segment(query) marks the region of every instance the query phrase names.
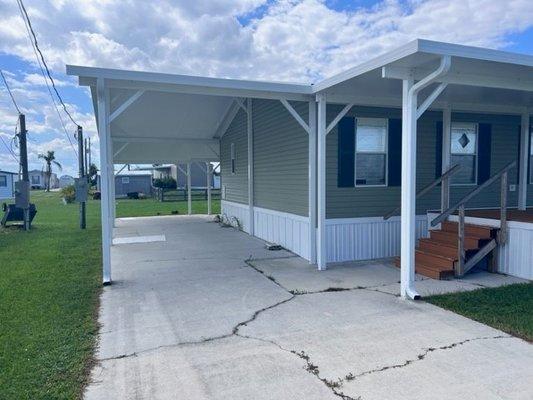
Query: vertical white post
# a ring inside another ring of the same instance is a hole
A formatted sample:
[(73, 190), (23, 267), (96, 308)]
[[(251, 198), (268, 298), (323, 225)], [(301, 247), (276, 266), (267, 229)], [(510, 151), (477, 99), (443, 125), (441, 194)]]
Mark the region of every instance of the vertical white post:
[(318, 105), (317, 126), (317, 184), (317, 245), (317, 265), (319, 270), (325, 270), (327, 257), (326, 251), (327, 247), (326, 238), (326, 99), (325, 94), (317, 94)]
[(187, 191), (188, 211), (188, 215), (192, 215), (192, 198), (191, 179), (191, 163), (190, 160), (187, 164)]
[(317, 168), (316, 163), (317, 147), (317, 118), (316, 101), (309, 101), (309, 117), (308, 124), (310, 129), (309, 134), (309, 147), (308, 152), (309, 174), (308, 193), (309, 197), (308, 201), (309, 219), (309, 263), (314, 265), (317, 261), (316, 225), (317, 219), (316, 194), (317, 194)]
[(207, 211), (208, 215), (212, 215), (212, 203), (211, 192), (212, 172), (212, 164), (208, 161), (206, 164), (206, 172), (207, 180), (206, 184), (207, 190)]
[(518, 210), (525, 210), (527, 205), (528, 172), (528, 161), (530, 153), (530, 116), (528, 112), (523, 112), (521, 120), (521, 130), (520, 149), (519, 172), (519, 182), (518, 205)]
[(248, 98), (246, 103), (247, 117), (247, 138), (248, 168), (248, 189), (249, 211), (249, 234), (254, 236), (254, 172), (253, 141), (252, 100), (251, 98)]
[(402, 119), (402, 169), (401, 192), (401, 296), (413, 298), (412, 291), (412, 286), (415, 276), (415, 229), (416, 197), (416, 161), (417, 125), (417, 94), (408, 94), (413, 84), (413, 79), (403, 80)]
[[(444, 173), (450, 169), (451, 165), (451, 108), (448, 104), (443, 111), (443, 119), (442, 142), (442, 167), (441, 172)], [(441, 188), (441, 213), (450, 207), (450, 178), (446, 178), (442, 181)]]
[(97, 78), (97, 96), (98, 118), (100, 157), (100, 164), (101, 216), (102, 241), (103, 275), (103, 283), (107, 284), (111, 283), (111, 248), (112, 240), (110, 218), (111, 218), (109, 197), (110, 199), (109, 170), (109, 154), (108, 150), (110, 141), (110, 132), (108, 120), (109, 114), (109, 107), (108, 109), (109, 99), (103, 78)]

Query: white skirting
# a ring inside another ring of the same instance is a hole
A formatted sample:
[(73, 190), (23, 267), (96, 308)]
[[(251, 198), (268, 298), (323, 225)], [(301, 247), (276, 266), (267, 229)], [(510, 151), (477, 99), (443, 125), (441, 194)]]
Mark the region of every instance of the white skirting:
[(226, 216), (233, 225), (235, 225), (235, 218), (240, 225), (243, 231), (249, 233), (249, 226), (250, 228), (249, 219), (249, 206), (245, 204), (238, 203), (222, 200), (221, 203), (221, 215)]
[(254, 224), (255, 236), (267, 241), (278, 244), (308, 260), (309, 258), (309, 221), (308, 217), (256, 207), (254, 207)]
[[(356, 260), (363, 260), (397, 256), (400, 254), (400, 217), (393, 217), (386, 221), (381, 217), (367, 217), (365, 218), (331, 219), (326, 220), (327, 262), (336, 262)], [(416, 217), (416, 235), (417, 239), (421, 237), (428, 237), (428, 231), (427, 218), (424, 214)]]
[[(268, 242), (278, 244), (306, 259), (309, 259), (309, 233), (308, 235), (309, 223), (308, 218), (303, 216), (266, 209), (258, 207), (254, 207), (254, 226), (255, 236)], [(249, 233), (249, 210), (248, 205), (231, 202), (222, 199), (221, 205), (222, 207), (222, 214), (232, 219), (237, 218), (242, 225), (244, 231)]]

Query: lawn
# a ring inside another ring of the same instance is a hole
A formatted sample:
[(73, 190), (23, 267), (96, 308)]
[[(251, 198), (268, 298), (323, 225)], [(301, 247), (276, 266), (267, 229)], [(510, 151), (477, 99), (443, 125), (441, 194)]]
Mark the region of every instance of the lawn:
[[(187, 202), (184, 201), (161, 202), (151, 198), (137, 200), (129, 199), (118, 199), (116, 208), (117, 218), (124, 217), (147, 216), (158, 215), (187, 214)], [(192, 200), (192, 210), (194, 214), (207, 214), (207, 202), (204, 200)], [(212, 213), (216, 214), (220, 213), (220, 200), (212, 200)]]
[(485, 288), (473, 291), (433, 296), (424, 299), (429, 302), (467, 317), (529, 341), (533, 343), (533, 283), (511, 285), (495, 288)]
[[(38, 212), (31, 232), (25, 232), (15, 227), (0, 230), (0, 399), (80, 399), (91, 365), (98, 327), (96, 320), (101, 282), (100, 201), (89, 201), (87, 207), (87, 230), (80, 230), (78, 226), (78, 204), (63, 205), (58, 193), (32, 192), (32, 202), (36, 203)], [(141, 200), (117, 200), (117, 216), (168, 215), (177, 210), (181, 214), (186, 213), (187, 203), (182, 201), (160, 203), (151, 199)], [(206, 201), (193, 201), (194, 213), (206, 212)], [(213, 213), (219, 212), (221, 202), (213, 200)]]

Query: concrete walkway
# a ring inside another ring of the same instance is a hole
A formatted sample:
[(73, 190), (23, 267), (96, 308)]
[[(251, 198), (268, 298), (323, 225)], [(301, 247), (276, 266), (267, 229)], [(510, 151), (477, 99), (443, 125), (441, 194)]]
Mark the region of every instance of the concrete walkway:
[[(106, 287), (102, 296), (100, 344), (97, 359), (86, 394), (87, 399), (346, 399), (532, 399), (533, 346), (496, 330), (425, 303), (403, 301), (397, 297), (399, 271), (387, 264), (338, 265), (325, 272), (317, 272), (303, 260), (285, 251), (267, 251), (263, 242), (230, 228), (223, 228), (204, 217), (175, 216), (119, 220), (116, 237), (130, 239), (113, 247), (113, 285)], [(418, 282), (423, 292), (464, 290), (513, 282), (509, 277), (478, 275), (447, 286), (429, 279)]]

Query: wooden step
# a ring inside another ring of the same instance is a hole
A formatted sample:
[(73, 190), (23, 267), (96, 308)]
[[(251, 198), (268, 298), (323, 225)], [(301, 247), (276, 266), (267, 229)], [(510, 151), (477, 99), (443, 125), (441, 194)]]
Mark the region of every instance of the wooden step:
[(448, 269), (453, 269), (456, 258), (454, 257), (448, 257), (428, 252), (419, 249), (415, 249), (415, 263), (420, 263), (429, 266), (442, 267)]
[[(415, 272), (420, 275), (434, 279), (442, 280), (443, 279), (448, 279), (454, 276), (454, 270), (449, 268), (436, 266), (432, 265), (427, 265), (418, 261), (415, 264)], [(401, 267), (400, 257), (395, 257), (395, 266), (399, 268)]]
[(432, 253), (452, 258), (457, 259), (458, 252), (457, 247), (457, 242), (455, 245), (450, 243), (445, 243), (430, 239), (423, 238), (419, 240), (418, 249), (422, 250), (428, 253)]
[[(470, 224), (465, 224), (465, 235), (469, 235), (489, 239), (493, 237), (493, 233), (496, 228), (485, 226)], [(441, 223), (441, 231), (451, 232), (457, 235), (458, 229), (458, 223), (451, 221), (445, 221)]]
[[(450, 232), (446, 231), (436, 230), (430, 230), (430, 238), (435, 241), (444, 243), (445, 244), (452, 244), (457, 246), (458, 240), (457, 233)], [(464, 244), (465, 249), (467, 250), (480, 248), (480, 245), (483, 240), (488, 240), (485, 238), (481, 238), (477, 236), (465, 235)]]

